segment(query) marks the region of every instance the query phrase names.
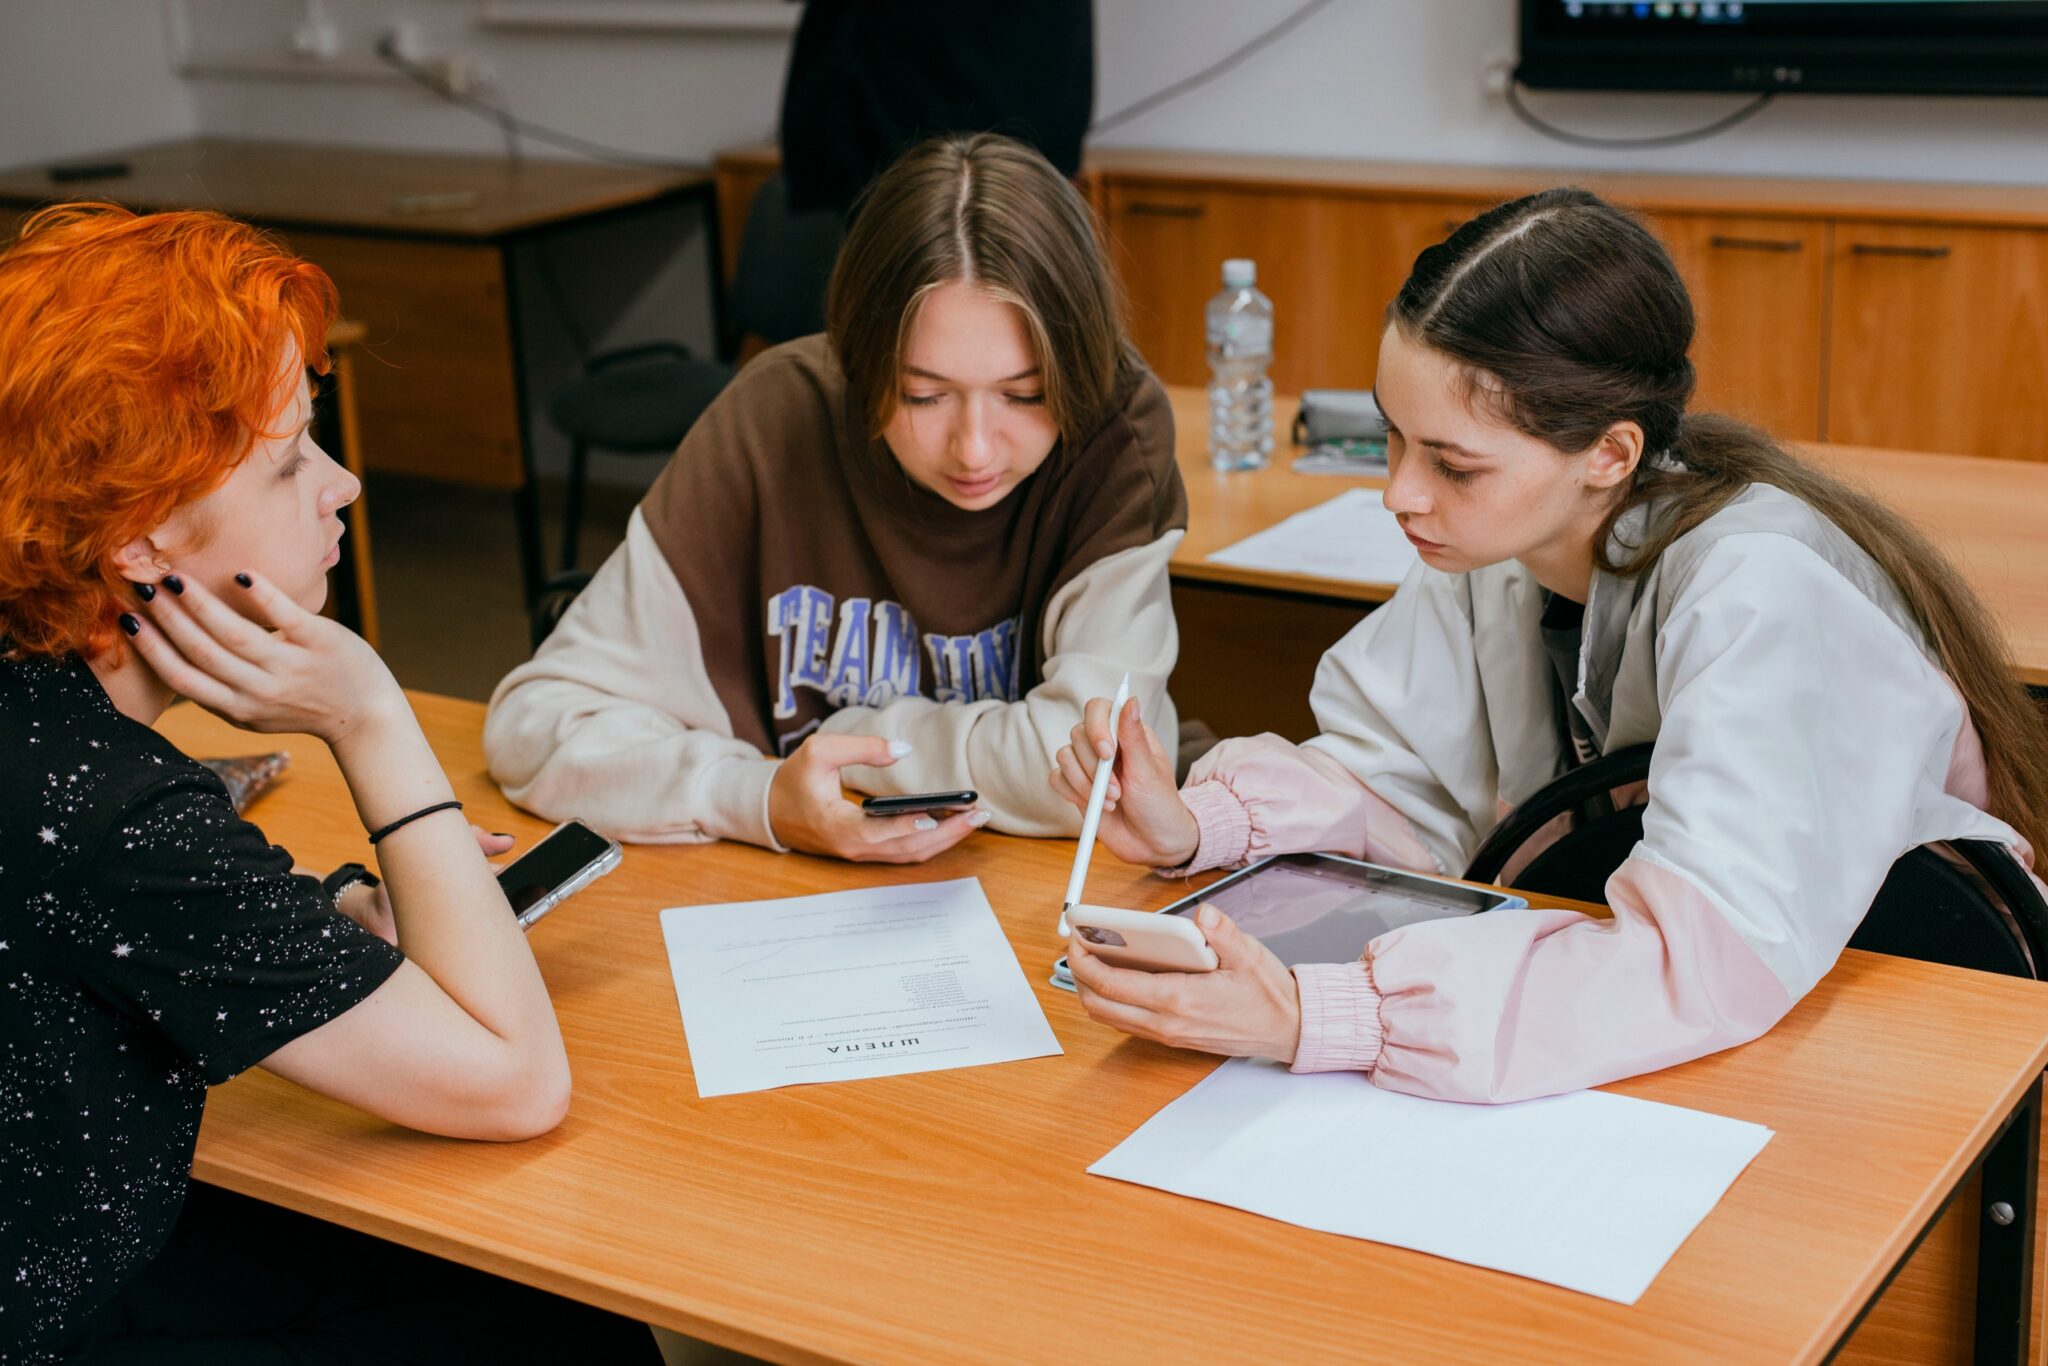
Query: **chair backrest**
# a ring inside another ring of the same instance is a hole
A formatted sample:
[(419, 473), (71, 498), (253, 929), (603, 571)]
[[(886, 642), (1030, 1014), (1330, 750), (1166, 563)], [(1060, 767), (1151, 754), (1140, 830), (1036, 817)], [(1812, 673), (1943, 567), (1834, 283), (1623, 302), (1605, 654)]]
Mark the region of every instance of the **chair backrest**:
[(561, 620), (575, 599), (594, 577), (590, 571), (568, 570), (553, 575), (542, 587), (529, 608), (531, 648), (536, 651)]
[[(1895, 863), (1850, 942), (1849, 947), (2033, 979), (2048, 976), (2048, 903), (2009, 848), (1991, 840), (1959, 840), (1911, 849)], [(1643, 806), (1581, 813), (1605, 794), (1647, 780), (1652, 746), (1645, 744), (1610, 754), (1562, 775), (1505, 816), (1481, 843), (1464, 875), (1472, 881), (1496, 882), (1532, 838), (1562, 816), (1568, 827), (1515, 873), (1512, 886), (1525, 893), (1597, 902), (1605, 900), (1605, 883), (1642, 837)]]
[(754, 334), (774, 345), (821, 331), (824, 325), (824, 293), (844, 232), (844, 221), (834, 209), (794, 213), (789, 210), (787, 184), (779, 173), (763, 183), (751, 204), (740, 247), (726, 318), (735, 338)]

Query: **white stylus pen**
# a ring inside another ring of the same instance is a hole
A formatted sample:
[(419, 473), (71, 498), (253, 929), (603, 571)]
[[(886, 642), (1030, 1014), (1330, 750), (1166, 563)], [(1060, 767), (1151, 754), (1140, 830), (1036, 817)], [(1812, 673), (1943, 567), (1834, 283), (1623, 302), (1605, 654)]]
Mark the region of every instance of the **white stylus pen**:
[(1112, 756), (1098, 761), (1089, 801), (1085, 812), (1059, 924), (1059, 934), (1063, 939), (1069, 935), (1067, 912), (1080, 902), (1114, 763), (1116, 740), (1121, 715), (1129, 696), (1129, 675), (1126, 671), (1115, 693), (1110, 713)]

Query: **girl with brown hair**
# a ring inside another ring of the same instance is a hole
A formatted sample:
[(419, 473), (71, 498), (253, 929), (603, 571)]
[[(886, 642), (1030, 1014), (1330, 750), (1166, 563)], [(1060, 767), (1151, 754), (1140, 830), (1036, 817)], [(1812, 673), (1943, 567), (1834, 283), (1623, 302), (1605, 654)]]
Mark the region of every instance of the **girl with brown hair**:
[[(490, 769), (512, 799), (547, 817), (576, 815), (621, 838), (657, 842), (732, 838), (854, 859), (921, 862), (985, 825), (1016, 835), (1072, 834), (1079, 820), (1044, 784), (1045, 760), (1081, 718), (1083, 701), (1129, 674), (1140, 714), (1169, 735), (1176, 721), (1164, 687), (1178, 652), (1166, 574), (1187, 519), (1166, 396), (1127, 343), (1088, 207), (1039, 154), (1000, 136), (938, 138), (910, 150), (877, 180), (858, 207), (828, 289), (828, 332), (770, 350), (749, 364), (700, 420), (632, 518), (625, 539), (538, 653), (496, 689), (484, 734)], [(864, 816), (841, 789), (883, 795), (976, 788), (980, 805), (949, 815)]]
[[(1691, 414), (1693, 309), (1669, 257), (1641, 223), (1584, 191), (1560, 188), (1495, 207), (1421, 255), (1387, 317), (1376, 390), (1392, 429), (1387, 499), (1422, 559), (1391, 601), (1325, 654), (1311, 699), (1323, 733), (1298, 748), (1272, 735), (1227, 741), (1198, 763), (1182, 791), (1141, 718), (1123, 715), (1103, 839), (1122, 858), (1192, 871), (1297, 850), (1327, 850), (1433, 873), (1458, 873), (1497, 818), (1578, 761), (1654, 740), (1642, 840), (1605, 889), (1612, 920), (1541, 907), (1410, 925), (1377, 937), (1354, 963), (1286, 966), (1223, 917), (1202, 913), (1223, 969), (1203, 976), (1131, 973), (1070, 945), (1073, 972), (1091, 1015), (1178, 1046), (1279, 1058), (1299, 1070), (1358, 1069), (1392, 1090), (1470, 1101), (1502, 1101), (1583, 1087), (1674, 1064), (1760, 1036), (1833, 965), (1899, 855), (1930, 841), (2000, 839), (2027, 861), (2048, 829), (2048, 736), (1984, 609), (1931, 545), (1876, 501), (1817, 472), (1761, 433), (1720, 417)], [(1055, 787), (1079, 805), (1111, 735), (1107, 704), (1096, 700), (1060, 758)]]

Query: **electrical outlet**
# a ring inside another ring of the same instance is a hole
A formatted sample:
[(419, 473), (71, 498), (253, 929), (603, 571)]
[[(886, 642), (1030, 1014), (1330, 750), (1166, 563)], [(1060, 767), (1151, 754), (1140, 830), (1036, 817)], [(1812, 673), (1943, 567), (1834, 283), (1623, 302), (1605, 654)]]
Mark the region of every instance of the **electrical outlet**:
[(340, 55), (341, 39), (338, 27), (331, 22), (310, 19), (294, 28), (290, 36), (290, 47), (293, 55), (302, 61), (327, 62), (335, 60)]

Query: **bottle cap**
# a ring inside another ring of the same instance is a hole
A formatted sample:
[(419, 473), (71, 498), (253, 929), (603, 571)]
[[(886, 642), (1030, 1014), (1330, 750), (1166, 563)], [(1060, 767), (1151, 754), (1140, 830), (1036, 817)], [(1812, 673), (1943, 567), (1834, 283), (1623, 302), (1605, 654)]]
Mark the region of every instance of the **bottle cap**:
[(1223, 262), (1223, 282), (1227, 287), (1240, 289), (1253, 287), (1256, 279), (1256, 266), (1253, 260), (1245, 258), (1231, 258)]

